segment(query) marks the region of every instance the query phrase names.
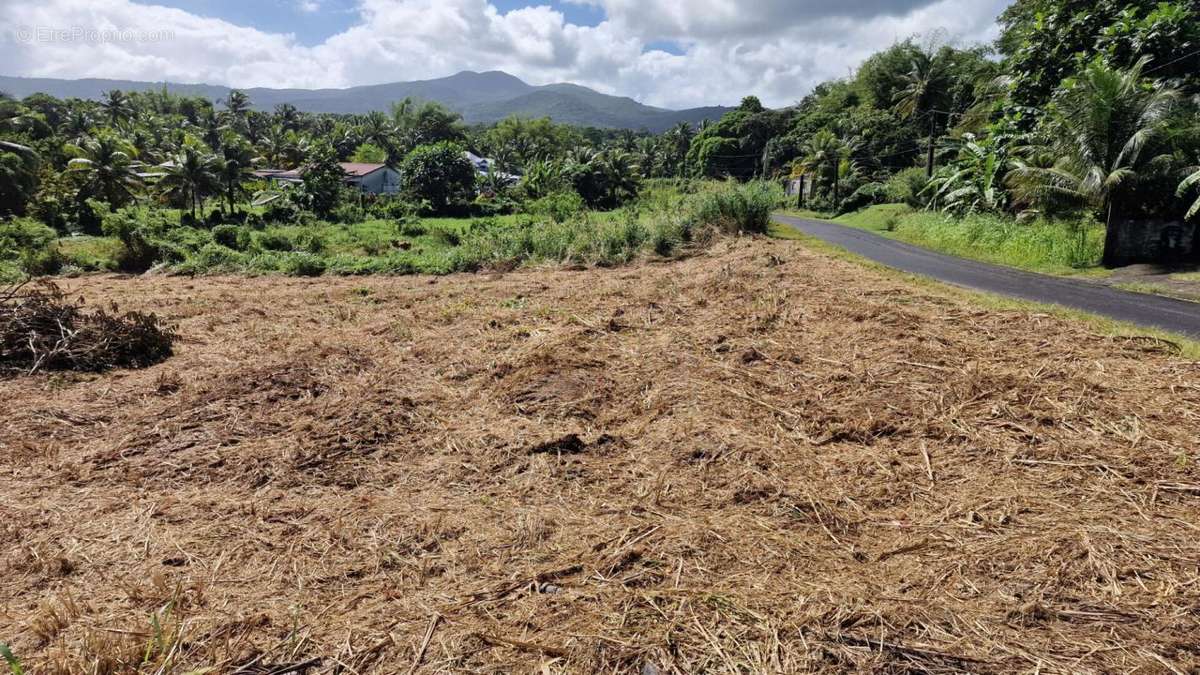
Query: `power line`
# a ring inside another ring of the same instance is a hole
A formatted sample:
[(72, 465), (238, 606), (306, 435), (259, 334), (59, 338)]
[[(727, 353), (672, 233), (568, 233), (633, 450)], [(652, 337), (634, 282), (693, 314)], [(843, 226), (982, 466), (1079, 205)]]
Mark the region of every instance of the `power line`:
[(1145, 71), (1144, 74), (1152, 73), (1184, 60), (1185, 60), (1194, 56), (1200, 55), (1200, 49), (1195, 51)]

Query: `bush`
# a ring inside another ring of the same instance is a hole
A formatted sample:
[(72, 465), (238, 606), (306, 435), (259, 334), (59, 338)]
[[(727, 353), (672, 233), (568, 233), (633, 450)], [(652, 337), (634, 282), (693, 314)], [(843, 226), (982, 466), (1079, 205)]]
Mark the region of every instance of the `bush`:
[(702, 194), (695, 208), (696, 216), (701, 223), (713, 226), (724, 232), (734, 233), (741, 232), (765, 234), (769, 226), (772, 212), (782, 200), (782, 190), (774, 184), (763, 181), (757, 181), (742, 185), (727, 184), (720, 189)]
[(316, 277), (324, 274), (327, 267), (325, 260), (311, 253), (293, 253), (282, 260), (280, 270), (291, 276), (308, 277)]
[(251, 243), (251, 237), (249, 232), (246, 228), (236, 225), (217, 225), (212, 232), (214, 241), (219, 244), (235, 251), (244, 251), (248, 249)]
[(462, 235), (456, 230), (449, 227), (439, 226), (430, 230), (428, 234), (441, 244), (450, 247), (456, 247), (460, 245), (462, 241)]
[(572, 190), (565, 190), (556, 192), (531, 202), (526, 207), (526, 211), (533, 215), (549, 219), (556, 223), (562, 223), (583, 212), (586, 208), (583, 198), (576, 192)]
[(889, 203), (904, 203), (914, 208), (922, 208), (925, 204), (925, 199), (921, 194), (928, 184), (926, 170), (918, 167), (913, 167), (902, 171), (892, 176), (886, 183), (886, 198)]
[(401, 168), (405, 190), (414, 200), (427, 202), (431, 211), (437, 214), (448, 214), (454, 206), (467, 203), (473, 196), (476, 178), (475, 168), (465, 157), (461, 146), (447, 141), (438, 144), (418, 146), (406, 157)]
[(280, 232), (263, 232), (258, 236), (257, 241), (258, 247), (266, 251), (289, 252), (293, 250), (293, 242), (291, 238)]
[(853, 212), (874, 205), (887, 203), (891, 201), (889, 190), (887, 184), (872, 182), (861, 186), (842, 203), (841, 208), (843, 212)]
[(61, 267), (62, 262), (56, 247), (57, 234), (54, 230), (35, 220), (23, 218), (7, 221), (0, 220), (0, 261), (8, 261), (11, 267), (17, 268), (29, 275), (55, 274)]
[(169, 262), (183, 259), (177, 247), (169, 245), (164, 238), (170, 226), (166, 221), (166, 215), (160, 211), (147, 211), (132, 207), (125, 207), (105, 216), (102, 225), (104, 234), (118, 239), (122, 247), (117, 256), (118, 269), (129, 272), (144, 272), (159, 262)]

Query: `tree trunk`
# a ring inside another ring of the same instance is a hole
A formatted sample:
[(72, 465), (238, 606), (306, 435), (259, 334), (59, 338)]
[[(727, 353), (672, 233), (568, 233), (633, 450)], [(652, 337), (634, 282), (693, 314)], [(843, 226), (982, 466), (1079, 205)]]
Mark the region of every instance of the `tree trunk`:
[(840, 165), (835, 163), (833, 169), (833, 205), (835, 213), (839, 211), (840, 205), (839, 206), (840, 198)]
[(1115, 199), (1110, 198), (1107, 211), (1105, 243), (1102, 261), (1102, 265), (1107, 268), (1115, 268), (1123, 265), (1125, 261), (1119, 250), (1120, 246), (1120, 241), (1115, 212)]

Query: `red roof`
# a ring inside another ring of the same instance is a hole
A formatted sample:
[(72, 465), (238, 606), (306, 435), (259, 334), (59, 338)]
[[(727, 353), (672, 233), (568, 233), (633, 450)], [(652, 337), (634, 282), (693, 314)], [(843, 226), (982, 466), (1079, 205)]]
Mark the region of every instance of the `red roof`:
[(350, 176), (356, 178), (364, 177), (381, 169), (386, 168), (386, 164), (364, 163), (340, 163), (341, 168)]

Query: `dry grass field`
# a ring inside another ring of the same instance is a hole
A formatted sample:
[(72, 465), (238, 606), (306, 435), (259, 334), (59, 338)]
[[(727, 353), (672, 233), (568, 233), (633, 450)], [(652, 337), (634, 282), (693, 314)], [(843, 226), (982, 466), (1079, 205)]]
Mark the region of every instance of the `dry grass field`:
[(351, 279), (88, 277), (67, 284), (91, 304), (157, 312), (178, 327), (177, 355), (154, 367), (95, 375), (54, 373), (0, 379), (0, 633), (29, 673), (728, 673), (871, 672), (1187, 673), (1200, 671), (1200, 368), (1158, 341), (1103, 337), (1069, 320), (1019, 311), (1000, 311), (808, 251), (798, 243), (740, 238), (687, 260), (604, 270), (536, 270), (487, 275)]

